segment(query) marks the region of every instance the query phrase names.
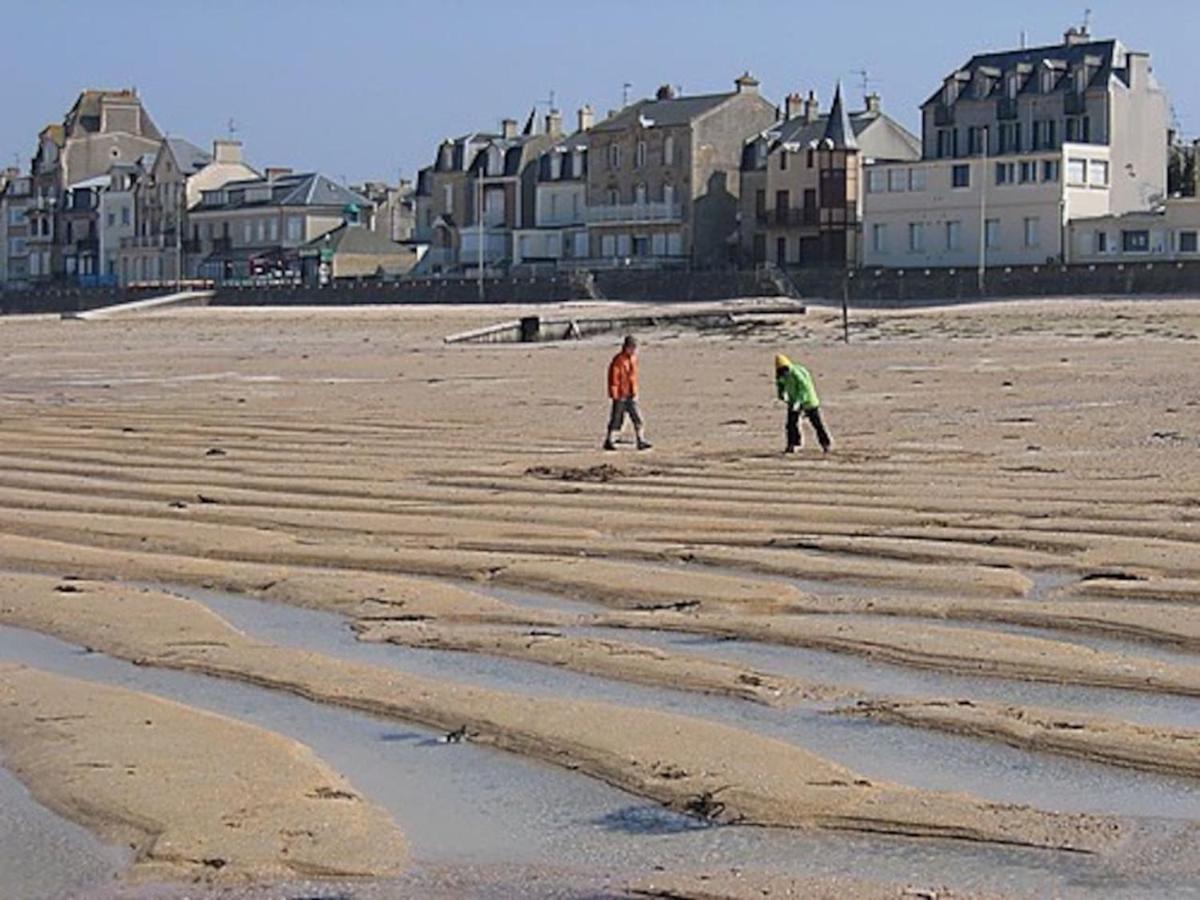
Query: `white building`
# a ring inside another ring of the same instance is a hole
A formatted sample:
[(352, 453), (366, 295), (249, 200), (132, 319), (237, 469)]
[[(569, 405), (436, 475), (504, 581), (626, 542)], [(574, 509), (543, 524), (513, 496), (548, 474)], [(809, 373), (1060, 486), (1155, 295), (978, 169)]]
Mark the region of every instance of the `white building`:
[(1175, 261), (1200, 261), (1200, 198), (1170, 199), (1156, 210), (1076, 220), (1071, 223), (1069, 231), (1070, 259), (1078, 263), (1097, 263)]
[(141, 172), (140, 167), (134, 164), (118, 163), (110, 171), (107, 184), (102, 188), (99, 199), (98, 217), (99, 223), (99, 275), (104, 282), (116, 283), (119, 278), (119, 264), (122, 239), (131, 238), (135, 233), (135, 210), (134, 187)]
[(587, 141), (584, 133), (580, 132), (567, 138), (543, 154), (539, 160), (534, 209), (534, 227), (515, 231), (514, 265), (558, 265), (565, 260), (586, 260), (589, 256), (587, 232)]
[(922, 107), (922, 161), (908, 166), (882, 165), (868, 167), (864, 220), (864, 265), (904, 267), (977, 266), (982, 261), (989, 265), (1029, 265), (1071, 259), (1064, 232), (1071, 221), (1151, 209), (1166, 196), (1167, 97), (1152, 75), (1147, 54), (1131, 51), (1116, 40), (1093, 40), (1086, 30), (1070, 29), (1061, 44), (976, 55), (950, 75)]
[(1037, 265), (1061, 259), (1065, 222), (1110, 214), (1112, 171), (1107, 146), (1066, 144), (1059, 149), (993, 159), (929, 160), (904, 164), (867, 165), (867, 190), (864, 206), (864, 264), (869, 267), (913, 268), (936, 267), (976, 267), (980, 262), (982, 230), (985, 262), (991, 266)]

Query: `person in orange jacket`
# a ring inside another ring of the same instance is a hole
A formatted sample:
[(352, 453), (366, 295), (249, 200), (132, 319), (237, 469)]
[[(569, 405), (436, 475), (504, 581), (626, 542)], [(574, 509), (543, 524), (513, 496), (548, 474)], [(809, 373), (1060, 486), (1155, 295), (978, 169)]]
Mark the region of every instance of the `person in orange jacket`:
[(638, 450), (649, 450), (652, 445), (645, 439), (644, 424), (637, 402), (638, 380), (637, 340), (630, 334), (624, 338), (621, 351), (613, 357), (608, 368), (608, 392), (612, 404), (607, 436), (603, 448), (608, 451), (616, 450), (616, 440), (624, 424), (624, 420), (627, 414), (634, 425)]

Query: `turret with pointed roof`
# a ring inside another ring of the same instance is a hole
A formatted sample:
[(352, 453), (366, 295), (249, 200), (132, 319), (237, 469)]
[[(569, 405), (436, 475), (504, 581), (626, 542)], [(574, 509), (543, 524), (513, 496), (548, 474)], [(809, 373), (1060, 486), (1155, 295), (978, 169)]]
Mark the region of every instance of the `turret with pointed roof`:
[(823, 146), (836, 149), (857, 150), (858, 146), (850, 120), (842, 99), (842, 86), (840, 80), (836, 87), (832, 106), (827, 120), (825, 132), (821, 142)]

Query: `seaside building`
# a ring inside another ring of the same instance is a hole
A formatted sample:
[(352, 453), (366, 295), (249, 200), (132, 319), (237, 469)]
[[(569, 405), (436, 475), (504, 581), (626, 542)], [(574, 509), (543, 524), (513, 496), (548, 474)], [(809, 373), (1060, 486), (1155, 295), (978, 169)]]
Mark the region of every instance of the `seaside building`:
[(503, 119), (499, 133), (477, 132), (441, 143), (434, 164), (418, 173), (416, 197), (416, 240), (430, 244), (422, 265), (423, 272), (440, 273), (478, 271), (479, 265), (494, 271), (510, 268), (514, 258), (514, 234), (534, 224), (539, 155), (563, 137), (559, 113), (552, 111), (546, 117), (544, 130), (539, 130), (536, 114), (532, 111), (520, 133), (516, 119)]
[(320, 173), (295, 173), (283, 168), (268, 168), (262, 177), (232, 181), (200, 191), (200, 200), (189, 212), (189, 220), (199, 256), (198, 276), (222, 283), (253, 281), (300, 282), (303, 277), (300, 248), (349, 221), (370, 226), (372, 211), (370, 201)]
[(921, 158), (920, 140), (883, 112), (878, 94), (867, 96), (864, 109), (851, 113), (845, 108), (839, 84), (829, 113), (822, 114), (815, 94), (787, 96), (780, 120), (746, 142), (742, 158), (739, 215), (741, 258), (744, 263), (770, 262), (783, 267), (816, 266), (851, 267), (861, 261), (860, 250), (864, 165), (887, 161), (911, 161)]
[(595, 266), (647, 266), (688, 265), (706, 269), (734, 264), (738, 251), (738, 216), (739, 174), (746, 137), (766, 129), (776, 119), (775, 107), (759, 94), (759, 82), (747, 73), (737, 78), (733, 92), (679, 97), (669, 84), (659, 88), (654, 98), (635, 101), (587, 130), (588, 147), (586, 189), (589, 254)]
[(120, 277), (123, 284), (139, 282), (168, 282), (196, 276), (202, 250), (198, 230), (190, 220), (190, 211), (198, 205), (204, 192), (218, 188), (231, 181), (258, 178), (258, 173), (243, 161), (241, 142), (233, 140), (214, 140), (211, 153), (181, 138), (164, 138), (153, 154), (144, 158), (141, 173), (134, 186), (135, 231), (122, 241), (120, 251)]
[(33, 178), (14, 169), (5, 171), (3, 188), (0, 192), (0, 288), (12, 289), (27, 287), (29, 271), (29, 255), (28, 238), (30, 231), (29, 212), (33, 204)]
[(42, 129), (31, 165), (33, 202), (28, 212), (28, 280), (35, 283), (95, 276), (98, 256), (98, 202), (87, 208), (94, 198), (88, 194), (96, 189), (91, 180), (107, 176), (114, 164), (135, 163), (155, 149), (162, 137), (133, 89), (121, 90), (87, 90), (81, 93), (60, 124), (51, 124)]
[(1200, 262), (1200, 197), (1171, 198), (1153, 210), (1075, 220), (1069, 225), (1070, 261), (1077, 263), (1191, 262)]
[(1152, 76), (1147, 54), (1130, 50), (1117, 40), (1093, 40), (1086, 30), (1070, 29), (1058, 45), (976, 55), (948, 77), (922, 107), (923, 157), (918, 163), (868, 165), (864, 218), (864, 263), (869, 266), (916, 267), (998, 265), (1022, 265), (1071, 260), (1065, 238), (1070, 221), (1151, 209), (1165, 197), (1168, 136), (1166, 95)]

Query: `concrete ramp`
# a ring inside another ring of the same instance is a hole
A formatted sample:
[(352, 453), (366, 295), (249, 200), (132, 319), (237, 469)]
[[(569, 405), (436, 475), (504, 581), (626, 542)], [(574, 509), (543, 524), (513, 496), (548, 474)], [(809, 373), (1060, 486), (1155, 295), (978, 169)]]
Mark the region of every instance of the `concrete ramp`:
[(134, 301), (116, 304), (79, 312), (67, 312), (62, 314), (63, 319), (94, 320), (155, 311), (164, 309), (200, 306), (207, 306), (216, 293), (211, 290), (203, 291), (185, 291)]

